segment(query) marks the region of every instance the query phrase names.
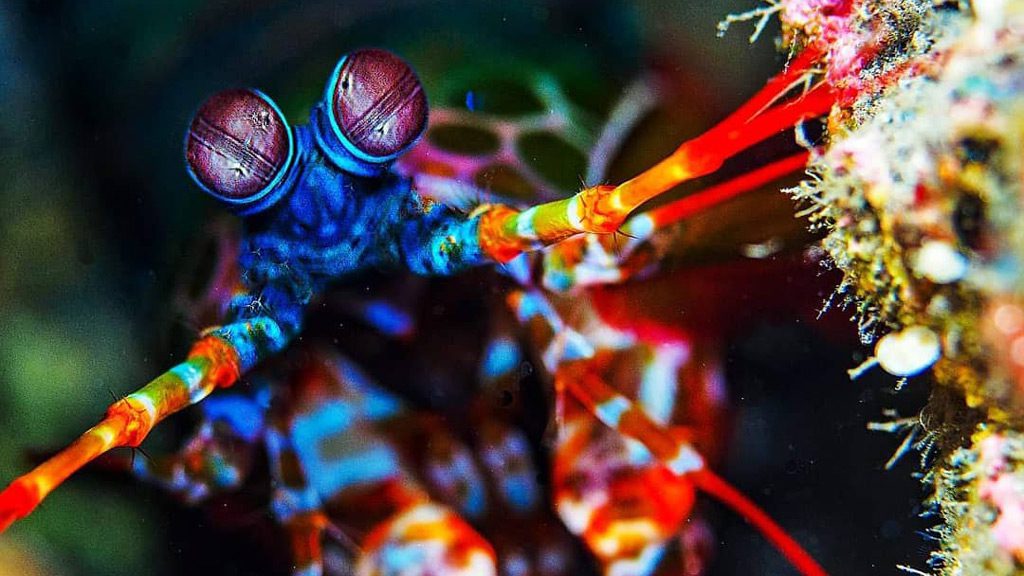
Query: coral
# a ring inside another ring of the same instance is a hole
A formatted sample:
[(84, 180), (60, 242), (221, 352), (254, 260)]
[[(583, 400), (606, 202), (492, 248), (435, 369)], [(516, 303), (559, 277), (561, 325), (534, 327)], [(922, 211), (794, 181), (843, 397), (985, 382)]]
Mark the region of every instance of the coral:
[(1008, 430), (994, 432), (982, 425), (969, 446), (957, 450), (951, 454), (936, 480), (937, 489), (947, 495), (938, 504), (946, 524), (938, 530), (943, 540), (942, 558), (944, 571), (951, 574), (1018, 574), (1024, 558), (1024, 436), (1019, 432)]
[(876, 342), (874, 363), (899, 378), (930, 373), (936, 387), (917, 424), (925, 434), (929, 468), (923, 476), (941, 517), (939, 549), (933, 554), (934, 568), (945, 574), (1012, 573), (1024, 570), (1024, 301), (1021, 169), (1024, 118), (1024, 2), (1012, 0), (965, 3), (912, 0), (780, 0), (770, 4), (782, 21), (782, 47), (794, 53), (811, 46), (824, 47), (819, 77), (839, 95), (827, 121), (826, 142), (812, 158), (808, 179), (793, 191), (812, 227), (825, 233), (821, 245), (829, 263), (844, 273), (837, 291), (841, 303), (853, 306), (863, 342)]

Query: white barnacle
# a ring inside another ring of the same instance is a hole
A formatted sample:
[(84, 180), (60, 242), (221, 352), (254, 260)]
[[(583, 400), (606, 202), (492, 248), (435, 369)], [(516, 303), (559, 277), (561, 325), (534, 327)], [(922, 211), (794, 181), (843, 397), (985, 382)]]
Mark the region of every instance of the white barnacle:
[(913, 259), (913, 268), (916, 273), (938, 284), (948, 284), (960, 280), (966, 274), (968, 267), (967, 258), (947, 242), (935, 240), (925, 241)]
[(906, 377), (915, 375), (925, 370), (939, 359), (941, 352), (941, 346), (939, 338), (931, 329), (921, 326), (911, 326), (901, 331), (888, 334), (880, 339), (876, 345), (875, 356), (880, 366), (887, 372), (895, 376)]

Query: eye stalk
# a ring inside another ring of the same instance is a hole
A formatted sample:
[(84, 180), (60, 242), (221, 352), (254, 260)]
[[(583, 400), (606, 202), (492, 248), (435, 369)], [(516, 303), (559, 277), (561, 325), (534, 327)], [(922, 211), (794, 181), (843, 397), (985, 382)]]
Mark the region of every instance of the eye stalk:
[(288, 173), (294, 154), (295, 145), (289, 125), (281, 112), (269, 97), (255, 89), (231, 89), (214, 94), (201, 105), (195, 115), (186, 136), (185, 152), (189, 173), (199, 187), (241, 214), (251, 214), (272, 205), (288, 187), (281, 184)]
[(344, 56), (337, 65), (326, 88), (321, 112), (318, 140), (330, 157), (342, 167), (360, 173), (372, 173), (381, 165), (388, 163), (409, 149), (423, 133), (427, 125), (428, 103), (421, 83), (414, 71), (405, 61), (388, 51), (377, 49), (362, 49)]

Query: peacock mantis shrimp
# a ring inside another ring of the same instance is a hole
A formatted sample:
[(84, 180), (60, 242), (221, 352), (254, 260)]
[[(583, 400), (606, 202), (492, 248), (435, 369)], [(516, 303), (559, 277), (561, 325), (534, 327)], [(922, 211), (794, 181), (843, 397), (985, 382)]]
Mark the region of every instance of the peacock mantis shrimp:
[[(310, 124), (291, 127), (271, 99), (257, 90), (231, 90), (214, 95), (199, 108), (186, 139), (187, 164), (196, 184), (245, 220), (235, 279), (221, 324), (203, 331), (184, 362), (110, 406), (104, 419), (64, 450), (16, 480), (0, 494), (0, 529), (29, 514), (50, 492), (83, 466), (117, 446), (138, 447), (154, 426), (169, 415), (200, 402), (219, 388), (228, 388), (261, 363), (280, 354), (301, 333), (306, 306), (329, 287), (363, 270), (405, 268), (421, 275), (451, 275), (478, 265), (503, 265), (522, 287), (509, 298), (517, 317), (525, 323), (539, 320), (556, 339), (546, 344), (545, 366), (554, 380), (558, 418), (565, 426), (579, 418), (579, 409), (646, 449), (647, 461), (626, 461), (643, 475), (652, 470), (679, 494), (678, 506), (650, 540), (656, 547), (687, 513), (695, 487), (731, 505), (758, 527), (803, 574), (823, 574), (823, 569), (762, 512), (710, 471), (688, 435), (647, 414), (648, 409), (608, 384), (597, 360), (608, 347), (597, 336), (566, 322), (540, 289), (578, 290), (587, 285), (622, 281), (650, 267), (641, 250), (657, 231), (698, 210), (801, 167), (807, 154), (797, 155), (722, 186), (629, 218), (638, 207), (682, 182), (716, 171), (725, 160), (806, 118), (824, 114), (835, 98), (824, 84), (786, 100), (781, 100), (806, 78), (822, 51), (811, 45), (749, 101), (705, 134), (683, 144), (667, 159), (618, 186), (593, 185), (572, 196), (520, 209), (505, 204), (485, 203), (466, 213), (448, 206), (436, 174), (413, 167), (412, 179), (400, 176), (392, 166), (417, 143), (427, 124), (427, 99), (413, 70), (396, 56), (380, 50), (360, 50), (343, 57), (332, 74), (322, 101), (312, 111)], [(297, 574), (322, 573), (320, 539), (329, 526), (323, 500), (340, 493), (338, 459), (300, 475), (304, 449), (287, 414), (264, 418), (260, 402), (221, 393), (208, 401), (207, 418), (227, 424), (235, 441), (263, 441), (280, 480), (274, 514), (293, 533)], [(396, 500), (361, 543), (360, 573), (385, 573), (398, 569), (402, 550), (420, 550), (419, 559), (461, 574), (493, 570), (493, 552), (467, 523), (402, 482), (391, 495)], [(246, 464), (227, 462), (218, 440), (213, 428), (201, 431), (190, 447), (203, 457), (219, 456), (221, 487), (231, 487)], [(612, 569), (618, 555), (584, 522), (573, 523), (569, 494), (558, 511)], [(389, 417), (387, 401), (368, 402), (362, 421)], [(191, 484), (179, 475), (173, 487), (199, 496), (211, 483)], [(606, 239), (621, 230), (630, 240), (617, 252)], [(530, 253), (541, 253), (541, 279), (533, 279)], [(313, 389), (325, 379), (313, 376), (295, 390)], [(620, 349), (645, 343), (624, 335)], [(339, 367), (343, 382), (360, 380)], [(559, 461), (562, 466), (583, 462), (569, 457)], [(446, 553), (452, 549), (464, 553), (453, 561)]]

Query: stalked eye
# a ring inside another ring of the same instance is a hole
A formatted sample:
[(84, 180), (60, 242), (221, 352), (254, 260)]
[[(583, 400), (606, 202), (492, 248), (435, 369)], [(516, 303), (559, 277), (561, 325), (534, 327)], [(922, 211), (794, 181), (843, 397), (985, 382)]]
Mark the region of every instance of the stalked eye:
[(200, 187), (215, 197), (232, 205), (239, 211), (250, 212), (278, 185), (287, 171), (293, 151), (292, 137), (286, 120), (271, 100), (259, 91), (248, 89), (232, 89), (215, 94), (201, 105), (190, 126), (186, 139), (186, 158), (191, 175)]
[(409, 148), (425, 130), (429, 107), (421, 83), (412, 68), (396, 55), (380, 49), (366, 49), (350, 53), (339, 62), (326, 93), (327, 105), (335, 132), (350, 153), (364, 161), (376, 163), (389, 161)]

